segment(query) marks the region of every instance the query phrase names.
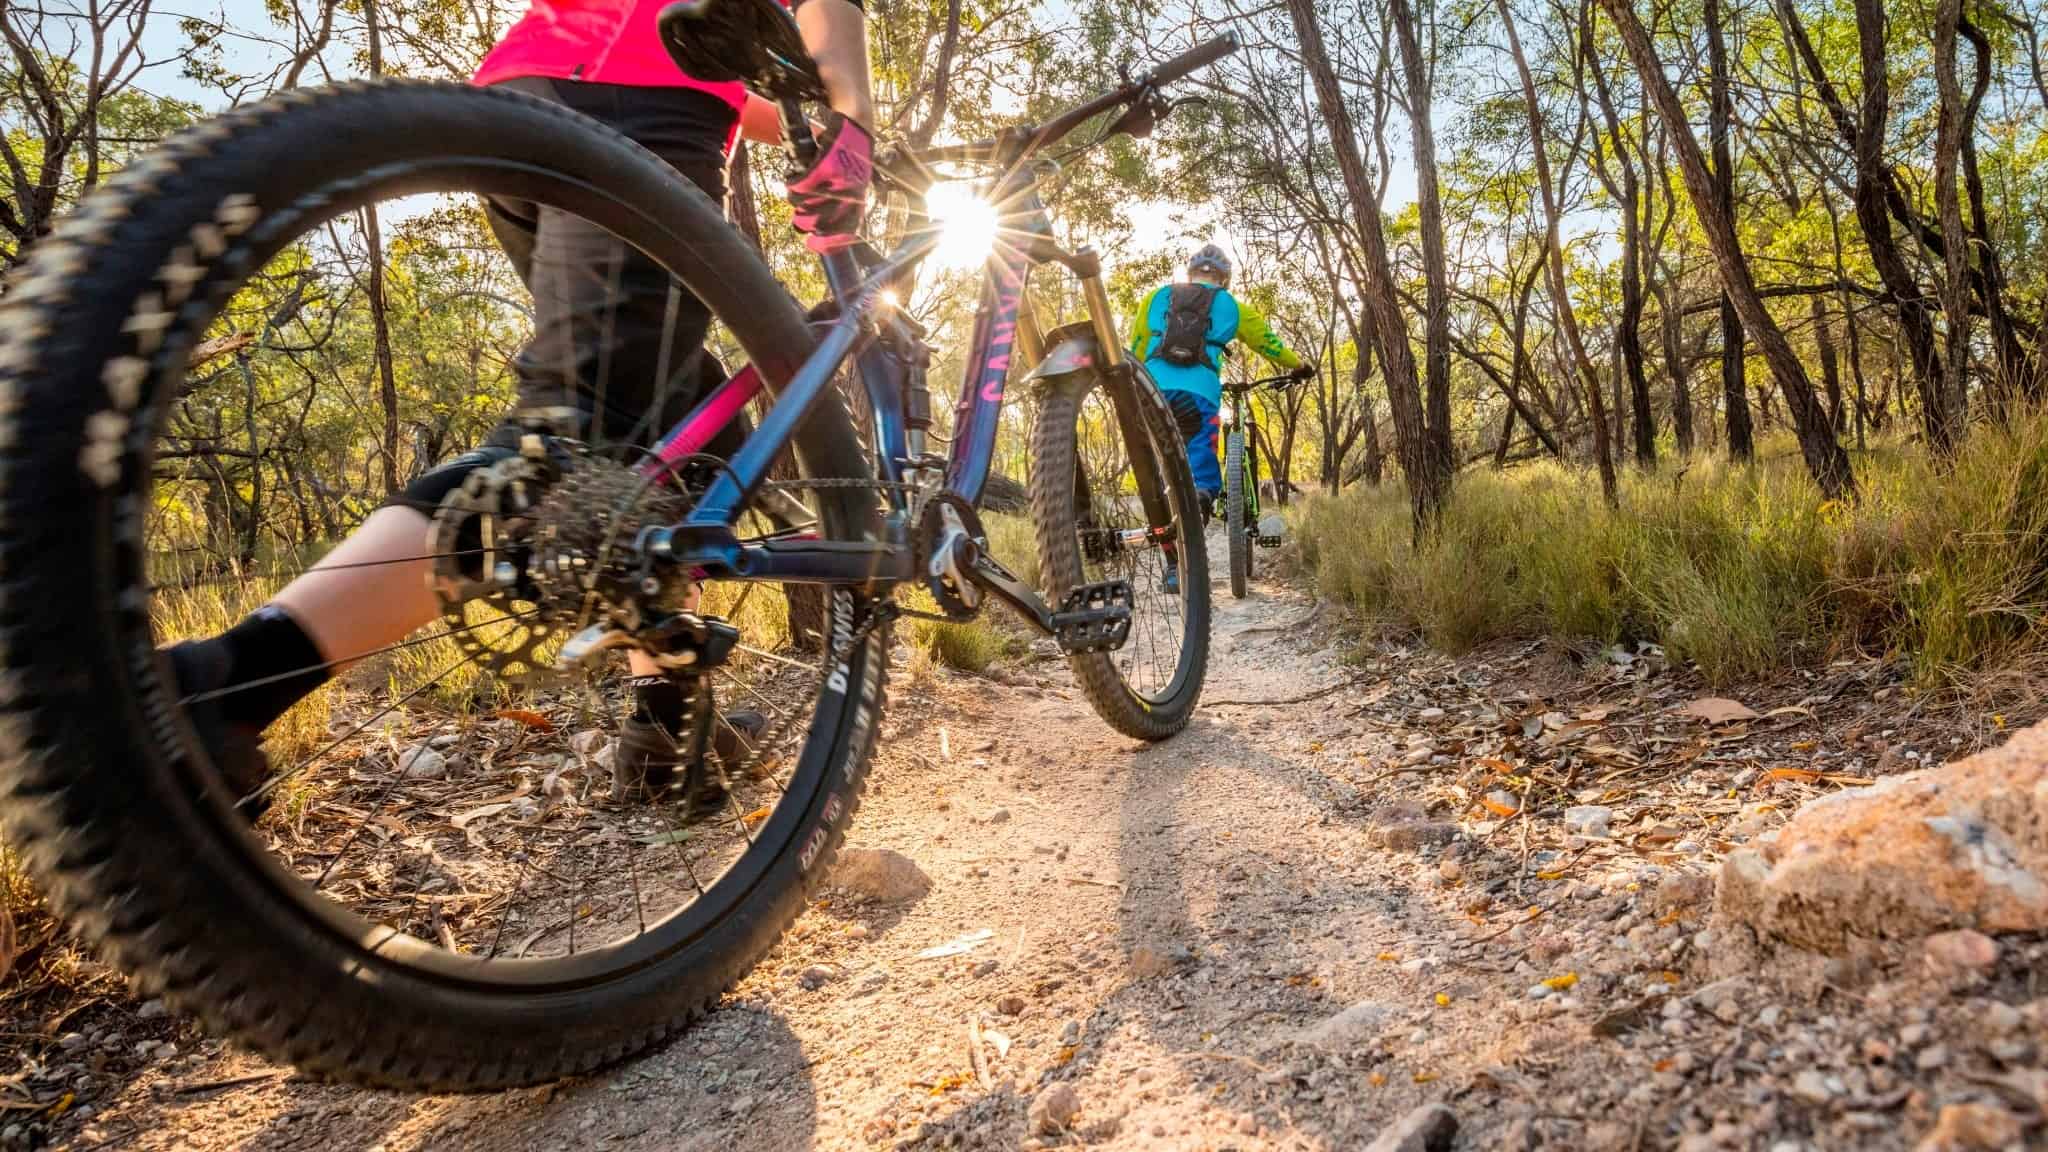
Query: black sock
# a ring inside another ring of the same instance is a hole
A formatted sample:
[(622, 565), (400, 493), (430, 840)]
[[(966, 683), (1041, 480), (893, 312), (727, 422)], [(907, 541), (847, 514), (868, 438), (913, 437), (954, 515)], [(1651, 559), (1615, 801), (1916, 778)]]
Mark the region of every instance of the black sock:
[(680, 737), (690, 699), (681, 682), (664, 674), (630, 677), (626, 683), (633, 689), (635, 700), (634, 718), (641, 721), (658, 723), (671, 737)]
[(214, 699), (224, 721), (263, 729), (332, 677), (326, 658), (290, 615), (273, 606), (265, 606), (213, 640), (198, 643), (215, 646), (225, 657), (228, 671), (223, 693)]

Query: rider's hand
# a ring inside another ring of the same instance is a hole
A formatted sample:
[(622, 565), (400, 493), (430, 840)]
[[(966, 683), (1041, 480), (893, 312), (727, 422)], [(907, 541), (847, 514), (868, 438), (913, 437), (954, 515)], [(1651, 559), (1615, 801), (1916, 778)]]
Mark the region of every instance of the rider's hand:
[(827, 114), (824, 129), (817, 135), (817, 157), (810, 167), (788, 179), (787, 189), (795, 226), (807, 235), (807, 244), (814, 252), (829, 252), (853, 243), (866, 211), (867, 195), (872, 176), (872, 137), (859, 123), (835, 112)]
[(1309, 361), (1303, 361), (1291, 374), (1291, 378), (1297, 382), (1304, 382), (1315, 378), (1318, 370), (1316, 365)]

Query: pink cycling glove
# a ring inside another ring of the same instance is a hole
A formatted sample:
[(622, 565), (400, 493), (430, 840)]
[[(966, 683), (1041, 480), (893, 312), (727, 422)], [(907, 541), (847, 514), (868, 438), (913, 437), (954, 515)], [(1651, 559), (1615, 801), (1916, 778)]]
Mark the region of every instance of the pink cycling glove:
[(829, 252), (853, 243), (863, 219), (872, 172), (872, 140), (866, 128), (837, 113), (830, 113), (825, 129), (818, 139), (818, 156), (809, 169), (787, 181), (787, 190), (796, 229), (807, 234), (806, 244), (815, 252)]

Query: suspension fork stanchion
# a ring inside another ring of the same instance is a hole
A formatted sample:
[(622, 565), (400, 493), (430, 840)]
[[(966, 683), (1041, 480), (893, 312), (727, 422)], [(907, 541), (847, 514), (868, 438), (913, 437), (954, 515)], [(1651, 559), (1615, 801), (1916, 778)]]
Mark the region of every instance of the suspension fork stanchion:
[(1021, 301), (1018, 313), (1016, 335), (1016, 346), (1026, 366), (1035, 367), (1043, 361), (1045, 354), (1044, 339), (1036, 308), (1029, 295), (1029, 278), (1030, 268), (1026, 266), (1019, 293)]
[[(1155, 530), (1172, 525), (1175, 512), (1168, 493), (1155, 482), (1160, 473), (1150, 437), (1151, 423), (1140, 406), (1144, 402), (1138, 393), (1136, 364), (1127, 363), (1103, 281), (1099, 255), (1086, 247), (1075, 254), (1068, 263), (1081, 283), (1097, 345), (1097, 355), (1124, 437), (1148, 523)], [(1177, 562), (1171, 540), (1162, 545), (1170, 562)]]

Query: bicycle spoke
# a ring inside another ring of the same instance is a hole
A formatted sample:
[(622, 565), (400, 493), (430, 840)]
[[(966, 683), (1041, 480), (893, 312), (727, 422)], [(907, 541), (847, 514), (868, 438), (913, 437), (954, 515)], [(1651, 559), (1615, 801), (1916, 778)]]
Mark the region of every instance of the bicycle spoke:
[(256, 790), (238, 801), (237, 806), (245, 805), (254, 799), (267, 795), (280, 785), (293, 778), (317, 761), (349, 741), (389, 714), (434, 686), (456, 671), (478, 659), (477, 654), (471, 654), (449, 666), (440, 673), (398, 698), (386, 704), (369, 718), (327, 744), (281, 775), (275, 775)]
[(412, 555), (380, 560), (349, 562), (314, 566), (294, 571), (274, 570), (252, 573), (231, 573), (175, 583), (153, 583), (147, 587), (150, 593), (185, 591), (194, 588), (233, 583), (255, 583), (273, 579), (283, 581), (316, 572), (327, 573), (418, 563), (425, 561), (486, 555), (490, 550), (479, 548), (457, 551)]
[(469, 632), (531, 618), (540, 613), (537, 608), (495, 619), (449, 628), (439, 632), (402, 641), (286, 672), (247, 681), (228, 687), (182, 697), (178, 702), (182, 706), (202, 703), (299, 677), (311, 672), (329, 670), (345, 665), (353, 664), (378, 656), (431, 643)]

